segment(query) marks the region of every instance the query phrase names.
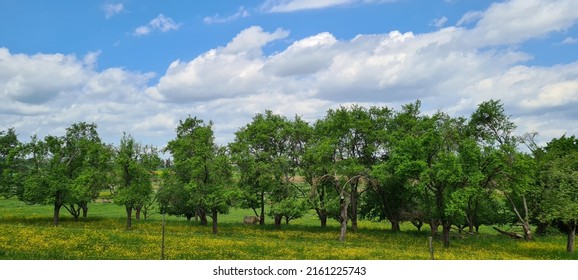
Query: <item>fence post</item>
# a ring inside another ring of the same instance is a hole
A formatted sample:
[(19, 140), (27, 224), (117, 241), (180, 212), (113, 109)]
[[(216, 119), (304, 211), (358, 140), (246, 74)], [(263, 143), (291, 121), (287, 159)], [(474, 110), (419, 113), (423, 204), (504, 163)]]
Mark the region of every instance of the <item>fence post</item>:
[(429, 242), (429, 249), (431, 260), (435, 260), (434, 255), (433, 243), (433, 239), (431, 236), (428, 238)]
[(161, 253), (161, 260), (164, 260), (165, 258), (165, 223), (165, 214), (163, 211), (162, 220), (162, 236)]

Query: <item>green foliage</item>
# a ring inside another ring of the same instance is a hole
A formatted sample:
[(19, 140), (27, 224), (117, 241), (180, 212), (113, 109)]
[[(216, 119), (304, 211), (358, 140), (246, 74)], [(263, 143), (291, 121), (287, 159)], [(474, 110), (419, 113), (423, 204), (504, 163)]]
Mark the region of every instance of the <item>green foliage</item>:
[(214, 223), (214, 231), (217, 231), (216, 225), (217, 215), (228, 213), (229, 209), (238, 197), (239, 193), (232, 180), (233, 176), (233, 170), (226, 147), (220, 147), (215, 144), (211, 122), (205, 126), (204, 121), (189, 117), (183, 121), (180, 121), (176, 139), (169, 141), (166, 150), (171, 152), (174, 164), (165, 174), (157, 195), (161, 208), (161, 212), (173, 215), (183, 215), (190, 220), (193, 215), (200, 214), (202, 222), (206, 221), (205, 214), (210, 213)]
[(136, 210), (138, 218), (141, 210), (150, 200), (153, 194), (152, 179), (155, 174), (154, 172), (160, 164), (160, 159), (155, 148), (147, 146), (140, 145), (132, 136), (124, 134), (122, 138), (114, 160), (116, 179), (114, 191), (114, 203), (125, 206), (127, 214), (127, 223), (126, 228), (131, 230), (132, 224), (132, 210)]
[[(265, 206), (267, 202), (273, 205), (291, 197), (295, 194), (304, 194), (292, 180), (296, 175), (299, 165), (302, 160), (302, 155), (305, 145), (311, 134), (311, 130), (307, 123), (297, 117), (292, 121), (282, 116), (274, 114), (268, 110), (263, 114), (254, 115), (252, 122), (238, 130), (235, 134), (235, 141), (230, 146), (233, 161), (239, 169), (240, 174), (239, 185), (242, 192), (241, 196), (243, 200), (242, 205), (251, 208), (256, 212), (260, 208), (261, 223), (265, 222)], [(281, 221), (278, 216), (275, 221)]]
[(77, 219), (83, 210), (86, 216), (87, 204), (98, 196), (99, 191), (108, 186), (111, 169), (110, 161), (111, 155), (110, 148), (105, 146), (99, 138), (96, 125), (80, 122), (72, 125), (66, 129), (66, 135), (59, 137), (48, 135), (42, 141), (33, 136), (29, 143), (24, 144), (19, 151), (21, 158), (26, 158), (28, 162), (24, 164), (20, 171), (26, 178), (19, 196), (24, 201), (29, 203), (54, 204), (54, 225), (58, 224), (59, 211), (62, 206)]
[(19, 149), (21, 144), (17, 137), (15, 130), (11, 128), (6, 131), (0, 131), (0, 197), (11, 197), (17, 195), (22, 186), (23, 179), (19, 171), (21, 171), (23, 159), (19, 155)]

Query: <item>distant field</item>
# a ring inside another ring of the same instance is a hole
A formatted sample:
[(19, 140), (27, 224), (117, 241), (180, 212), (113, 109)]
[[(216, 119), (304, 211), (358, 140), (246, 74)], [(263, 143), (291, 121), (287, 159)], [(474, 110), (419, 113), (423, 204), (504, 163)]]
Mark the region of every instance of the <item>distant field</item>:
[[(230, 214), (221, 216), (219, 222), (219, 234), (213, 235), (210, 228), (187, 222), (185, 218), (167, 217), (165, 241), (165, 258), (187, 260), (363, 260), (414, 260), (429, 259), (427, 226), (420, 233), (410, 224), (403, 224), (401, 233), (392, 233), (386, 223), (361, 221), (358, 232), (348, 232), (346, 243), (338, 242), (339, 231), (338, 224), (332, 220), (326, 229), (320, 228), (316, 217), (312, 214), (283, 226), (277, 231), (270, 223), (263, 227), (242, 225), (242, 216), (253, 214), (251, 210), (234, 210)], [(0, 199), (0, 259), (49, 259), (68, 260), (72, 259), (139, 260), (155, 260), (161, 258), (161, 216), (157, 213), (146, 220), (134, 221), (132, 231), (125, 231), (124, 208), (110, 203), (94, 203), (90, 205), (88, 218), (75, 223), (65, 209), (61, 211), (61, 224), (57, 227), (52, 226), (52, 210), (50, 206), (26, 205), (16, 200)], [(450, 248), (443, 249), (439, 240), (434, 241), (435, 259), (465, 260), (538, 259), (578, 259), (578, 254), (570, 254), (565, 251), (565, 236), (560, 234), (537, 238), (530, 242), (509, 239), (488, 228), (482, 228), (481, 233), (474, 235), (454, 234)]]

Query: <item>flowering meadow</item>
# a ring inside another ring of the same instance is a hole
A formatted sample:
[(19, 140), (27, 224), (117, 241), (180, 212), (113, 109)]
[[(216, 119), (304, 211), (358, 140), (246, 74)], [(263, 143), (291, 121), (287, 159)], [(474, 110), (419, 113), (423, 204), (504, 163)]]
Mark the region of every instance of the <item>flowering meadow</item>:
[[(212, 234), (210, 226), (201, 226), (183, 218), (167, 217), (165, 224), (164, 259), (187, 260), (418, 260), (430, 258), (428, 243), (429, 231), (423, 228), (420, 233), (411, 224), (403, 225), (401, 234), (389, 231), (387, 224), (367, 221), (361, 221), (357, 232), (348, 231), (346, 242), (338, 242), (339, 228), (337, 223), (331, 223), (325, 228), (320, 228), (313, 214), (297, 220), (276, 230), (271, 223), (264, 226), (242, 224), (242, 216), (249, 213), (245, 210), (235, 210), (220, 219), (219, 234)], [(67, 260), (157, 260), (161, 258), (162, 236), (162, 219), (160, 214), (153, 215), (145, 220), (135, 221), (132, 230), (126, 232), (123, 208), (113, 204), (97, 203), (91, 204), (88, 217), (77, 222), (65, 215), (59, 226), (52, 226), (51, 208), (47, 206), (25, 205), (15, 200), (0, 199), (0, 259)], [(544, 237), (538, 237), (533, 241), (514, 240), (486, 229), (478, 234), (454, 234), (451, 248), (442, 248), (441, 241), (434, 239), (434, 254), (436, 259), (460, 260), (529, 259), (578, 259), (578, 255), (563, 251), (564, 235), (554, 234)]]

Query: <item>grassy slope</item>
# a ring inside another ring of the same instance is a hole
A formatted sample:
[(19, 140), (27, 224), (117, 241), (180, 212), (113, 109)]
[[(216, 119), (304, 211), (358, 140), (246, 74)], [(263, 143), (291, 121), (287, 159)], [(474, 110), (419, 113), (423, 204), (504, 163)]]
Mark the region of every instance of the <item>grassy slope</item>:
[[(270, 218), (264, 227), (242, 225), (242, 216), (252, 215), (252, 210), (234, 210), (230, 214), (221, 216), (219, 222), (219, 235), (213, 235), (210, 228), (188, 223), (185, 218), (167, 217), (165, 245), (166, 259), (238, 259), (242, 260), (263, 259), (267, 260), (288, 259), (359, 259), (412, 260), (429, 258), (427, 229), (418, 233), (411, 224), (403, 224), (401, 233), (391, 233), (387, 224), (361, 221), (359, 232), (348, 232), (346, 243), (338, 242), (339, 229), (336, 221), (331, 221), (326, 229), (320, 228), (314, 213), (283, 226), (280, 230), (274, 230)], [(51, 206), (26, 205), (14, 200), (0, 199), (0, 259), (160, 259), (161, 217), (158, 213), (148, 219), (133, 223), (133, 231), (124, 231), (125, 214), (122, 207), (108, 203), (94, 203), (90, 205), (88, 219), (75, 223), (65, 209), (61, 211), (61, 225), (55, 228), (51, 224)], [(435, 254), (437, 259), (485, 260), (494, 259), (578, 259), (578, 254), (565, 253), (565, 235), (541, 236), (530, 242), (513, 240), (484, 227), (478, 235), (454, 235), (450, 249), (443, 249), (439, 240), (435, 240)]]

